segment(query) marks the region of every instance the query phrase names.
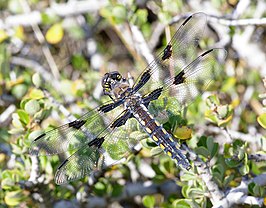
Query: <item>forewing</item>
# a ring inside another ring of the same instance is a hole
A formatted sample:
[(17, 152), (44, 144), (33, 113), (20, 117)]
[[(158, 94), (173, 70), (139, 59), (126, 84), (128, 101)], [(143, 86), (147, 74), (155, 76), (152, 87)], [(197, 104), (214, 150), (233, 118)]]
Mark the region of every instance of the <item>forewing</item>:
[[(82, 116), (78, 119), (74, 121), (56, 128), (44, 133), (35, 139), (32, 143), (29, 152), (32, 155), (52, 155), (61, 153), (77, 149), (95, 138), (111, 123), (106, 113), (99, 111), (99, 107), (97, 107)], [(121, 108), (115, 110), (118, 112), (121, 112)]]
[(186, 19), (176, 32), (170, 41), (165, 48), (146, 68), (136, 81), (134, 85), (135, 91), (141, 90), (143, 92), (147, 92), (147, 87), (149, 87), (149, 91), (151, 91), (158, 87), (158, 85), (163, 83), (166, 78), (172, 78), (177, 75), (180, 71), (182, 69), (196, 58), (196, 48), (199, 44), (199, 40), (201, 39), (204, 32), (205, 27), (206, 23), (206, 15), (203, 13), (195, 13)]

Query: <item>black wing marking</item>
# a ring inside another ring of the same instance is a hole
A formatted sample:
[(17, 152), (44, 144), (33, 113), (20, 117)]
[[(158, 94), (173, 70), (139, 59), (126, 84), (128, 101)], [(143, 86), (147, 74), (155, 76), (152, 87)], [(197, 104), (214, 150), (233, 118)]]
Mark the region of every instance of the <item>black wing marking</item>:
[(220, 62), (224, 61), (227, 54), (226, 50), (219, 48), (214, 48), (216, 49), (211, 49), (205, 52), (199, 56), (192, 62), (183, 69), (174, 77), (170, 79), (165, 83), (163, 87), (164, 91), (170, 91), (170, 95), (175, 97), (178, 101), (181, 106), (188, 105), (198, 96), (202, 94), (207, 89), (210, 84), (214, 81), (221, 75), (222, 69)]
[[(63, 162), (58, 168), (56, 172), (55, 179), (56, 184), (64, 184), (74, 180), (76, 180), (92, 174), (116, 163), (122, 159), (125, 159), (132, 151), (133, 147), (138, 144), (138, 140), (136, 137), (129, 135), (132, 130), (128, 121), (127, 124), (120, 127), (115, 127), (113, 130), (107, 129), (103, 132), (96, 138), (90, 142), (83, 146)], [(128, 114), (126, 110), (117, 118), (121, 118)], [(134, 119), (129, 119), (130, 122)]]
[(172, 96), (176, 98), (181, 107), (185, 105), (189, 105), (195, 98), (203, 93), (208, 87), (212, 82), (216, 80), (222, 71), (221, 66), (219, 62), (223, 62), (227, 54), (227, 53), (224, 49), (218, 48), (208, 50), (199, 56), (193, 61), (183, 69), (175, 76), (169, 79), (163, 84), (151, 92), (143, 96), (143, 103), (147, 106), (151, 101), (155, 100), (162, 95), (163, 96)]
[(119, 117), (115, 120), (113, 122), (111, 125), (111, 128), (119, 127), (123, 125), (125, 125), (125, 124), (129, 118), (131, 118), (133, 116), (130, 110), (128, 109), (126, 109), (124, 113)]
[[(83, 115), (83, 116), (76, 120), (44, 133), (37, 137), (32, 143), (29, 152), (32, 155), (52, 155), (62, 153), (69, 150), (74, 150), (82, 146), (95, 138), (107, 127), (111, 123), (107, 116), (105, 112), (110, 111), (110, 108), (113, 109), (118, 106), (117, 103), (110, 102), (102, 106), (94, 109)], [(117, 109), (117, 113), (121, 112), (122, 109)]]
[[(139, 90), (145, 85), (151, 87), (155, 90), (160, 82), (161, 79), (165, 79), (167, 77), (173, 77), (177, 75), (183, 68), (194, 60), (197, 56), (195, 48), (197, 47), (202, 36), (205, 28), (206, 22), (206, 14), (202, 13), (195, 13), (186, 19), (176, 32), (166, 47), (146, 68), (136, 81), (133, 87), (133, 93)], [(147, 92), (147, 89), (142, 89), (143, 92)], [(149, 83), (146, 85), (147, 81)]]

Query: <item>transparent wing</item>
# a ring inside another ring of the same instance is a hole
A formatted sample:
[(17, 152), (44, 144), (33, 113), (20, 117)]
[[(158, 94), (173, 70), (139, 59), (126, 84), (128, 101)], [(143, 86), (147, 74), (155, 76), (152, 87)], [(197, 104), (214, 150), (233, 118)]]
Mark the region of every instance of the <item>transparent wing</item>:
[[(180, 71), (182, 69), (196, 58), (196, 48), (199, 44), (199, 40), (201, 39), (204, 32), (205, 27), (206, 23), (206, 14), (202, 13), (195, 13), (186, 19), (176, 32), (170, 41), (165, 48), (146, 68), (136, 81), (133, 88), (137, 91), (141, 88), (141, 92), (147, 92), (147, 87), (149, 87), (149, 90), (157, 88), (159, 83), (166, 78), (172, 78), (177, 75)], [(149, 76), (150, 77), (146, 84), (145, 77)]]
[(221, 62), (225, 59), (227, 54), (226, 50), (219, 48), (215, 48), (205, 52), (199, 56), (182, 70), (174, 77), (170, 79), (162, 86), (165, 92), (169, 90), (170, 96), (174, 96), (177, 100), (181, 106), (190, 104), (195, 98), (200, 95), (207, 90), (208, 86), (213, 82), (220, 76), (222, 71)]
[(131, 153), (133, 149), (138, 143), (141, 138), (147, 134), (137, 136), (132, 133), (132, 122), (138, 122), (133, 119), (129, 119), (126, 125), (116, 128), (111, 131), (107, 129), (91, 142), (83, 146), (63, 162), (58, 168), (55, 177), (55, 182), (58, 184), (64, 184), (74, 180), (76, 180), (92, 174), (116, 163), (122, 159), (124, 159)]
[[(74, 121), (51, 130), (42, 134), (33, 141), (30, 148), (29, 153), (32, 155), (52, 155), (62, 153), (70, 150), (74, 150), (82, 146), (95, 138), (103, 131), (110, 126), (110, 121), (107, 116), (107, 113), (103, 113), (102, 111), (98, 111), (100, 107), (96, 107), (98, 108), (93, 109), (78, 119)], [(121, 113), (122, 108), (115, 108), (116, 113)], [(105, 107), (113, 102), (109, 102), (104, 105)], [(114, 114), (114, 112), (111, 113)]]

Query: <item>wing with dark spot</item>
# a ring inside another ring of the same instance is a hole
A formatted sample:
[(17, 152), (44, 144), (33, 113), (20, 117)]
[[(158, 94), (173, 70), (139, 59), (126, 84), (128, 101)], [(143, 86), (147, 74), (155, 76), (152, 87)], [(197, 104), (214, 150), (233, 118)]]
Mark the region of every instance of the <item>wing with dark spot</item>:
[[(197, 57), (197, 53), (196, 49), (203, 34), (205, 28), (206, 22), (206, 14), (199, 12), (201, 13), (196, 13), (188, 17), (181, 25), (173, 36), (171, 40), (164, 49), (146, 68), (136, 81), (135, 85), (133, 87), (134, 92), (141, 90), (141, 92), (147, 93), (147, 89), (151, 91), (155, 90), (162, 83), (161, 81), (167, 78), (172, 78), (178, 74), (184, 67), (190, 63)], [(146, 88), (147, 85), (150, 88)]]
[[(73, 154), (64, 161), (58, 168), (56, 172), (55, 179), (56, 184), (64, 184), (69, 182), (75, 180), (82, 178), (88, 175), (93, 175), (94, 173), (114, 164), (124, 159), (131, 153), (133, 149), (138, 143), (138, 139), (133, 133), (133, 137), (131, 134), (132, 130), (131, 124), (128, 124), (120, 126), (115, 124), (122, 117), (131, 115), (125, 111), (117, 118), (111, 126), (117, 126), (112, 129), (106, 129), (96, 138), (88, 143), (84, 145)], [(133, 120), (135, 119), (128, 119), (129, 122)]]
[(119, 106), (117, 103), (109, 102), (111, 103), (106, 104), (101, 107), (98, 107), (90, 111), (78, 119), (67, 124), (63, 125), (59, 127), (46, 132), (37, 137), (32, 143), (30, 148), (29, 153), (33, 155), (52, 155), (61, 153), (79, 148), (90, 141), (94, 139), (103, 131), (107, 128), (110, 128), (110, 120), (106, 117), (110, 116), (103, 109), (108, 108), (107, 112), (111, 111), (109, 114), (115, 115), (121, 112), (121, 108), (115, 110), (118, 112), (112, 112), (109, 108), (113, 109)]
[(176, 76), (166, 82), (164, 86), (164, 90), (169, 90), (172, 96), (176, 97), (178, 101), (181, 105), (187, 105), (191, 103), (196, 97), (200, 95), (207, 90), (208, 86), (213, 82), (221, 75), (222, 69), (220, 62), (224, 61), (225, 57), (226, 57), (227, 53), (224, 49), (219, 48), (215, 48), (207, 51), (202, 54), (178, 73)]
[(190, 104), (194, 99), (205, 91), (206, 91), (211, 82), (217, 80), (221, 73), (221, 64), (224, 60), (226, 56), (226, 50), (217, 48), (208, 50), (198, 56), (198, 54), (196, 49), (202, 36), (206, 23), (206, 15), (203, 13), (196, 13), (187, 18), (181, 25), (165, 48), (156, 58), (152, 63), (147, 66), (147, 67), (137, 80), (133, 87), (133, 91), (138, 91), (143, 95), (143, 103), (147, 106), (152, 101), (164, 97), (176, 97), (179, 103), (181, 108), (185, 105)]

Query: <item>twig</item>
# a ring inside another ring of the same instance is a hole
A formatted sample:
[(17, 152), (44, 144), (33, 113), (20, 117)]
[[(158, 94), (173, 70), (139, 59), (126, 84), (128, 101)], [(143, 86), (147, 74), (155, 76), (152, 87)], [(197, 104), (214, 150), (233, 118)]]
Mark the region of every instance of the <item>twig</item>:
[(266, 184), (266, 174), (262, 174), (248, 181), (246, 181), (242, 180), (241, 184), (238, 187), (234, 188), (231, 189), (223, 200), (219, 201), (218, 201), (214, 204), (213, 208), (222, 208), (231, 207), (236, 204), (243, 204), (243, 203), (251, 205), (259, 205), (261, 208), (263, 205), (263, 197), (259, 198), (260, 197), (255, 197), (247, 196), (248, 192), (248, 184), (252, 182), (253, 182), (260, 186), (265, 186)]
[[(121, 38), (128, 49), (135, 58), (137, 60), (143, 61), (141, 60), (144, 60), (140, 58), (140, 55), (145, 58), (146, 63), (144, 64), (146, 67), (147, 63), (151, 63), (155, 58), (152, 53), (148, 46), (148, 45), (144, 38), (142, 33), (137, 26), (133, 25), (128, 25), (124, 24), (122, 25), (116, 25), (114, 26), (118, 34)], [(159, 78), (159, 73), (155, 73), (152, 75), (154, 80), (160, 79)]]
[(76, 15), (86, 13), (98, 11), (99, 9), (103, 7), (107, 4), (107, 0), (100, 0), (96, 1), (92, 0), (87, 0), (83, 1), (69, 1), (68, 3), (62, 4), (53, 3), (50, 8), (48, 8), (43, 12), (38, 11), (34, 11), (19, 15), (10, 16), (5, 19), (4, 20), (0, 19), (0, 29), (5, 29), (16, 26), (21, 25), (26, 27), (29, 26), (36, 24), (40, 24), (42, 21), (42, 13), (49, 14), (47, 15), (52, 15), (52, 14), (64, 17)]
[(255, 160), (257, 162), (266, 161), (266, 154), (250, 154), (248, 157), (249, 160)]
[(33, 183), (34, 184), (36, 184), (38, 180), (39, 175), (40, 177), (40, 173), (39, 158), (38, 160), (37, 156), (31, 156), (31, 162), (32, 160), (31, 169), (30, 178), (27, 180)]
[[(262, 134), (256, 133), (256, 135), (246, 134), (236, 131), (229, 129), (227, 129), (228, 133), (229, 133), (231, 137), (232, 138), (228, 137), (228, 134), (224, 132), (224, 130), (218, 127), (214, 126), (197, 126), (197, 127), (199, 131), (197, 132), (204, 131), (211, 133), (220, 134), (224, 136), (229, 139), (240, 139), (243, 141), (247, 141), (247, 142), (260, 144), (260, 141), (263, 136)], [(230, 141), (232, 140), (228, 140)], [(203, 135), (203, 132), (202, 133)]]
[(154, 28), (154, 29), (148, 42), (148, 45), (151, 51), (155, 51), (154, 50), (156, 46), (159, 41), (161, 34), (164, 32), (165, 26), (164, 24), (158, 23)]
[[(42, 33), (42, 32), (37, 24), (31, 24), (32, 27), (35, 35), (37, 39), (42, 46), (42, 50), (45, 57), (53, 75), (57, 80), (58, 78), (59, 80), (60, 76), (57, 66), (51, 53), (49, 49), (47, 43), (46, 45), (45, 39)], [(25, 13), (29, 13), (31, 10), (26, 0), (20, 0), (21, 3), (24, 11)]]
[(210, 199), (213, 204), (218, 201), (224, 198), (224, 193), (220, 190), (218, 186), (213, 180), (208, 163), (203, 162), (200, 157), (188, 148), (183, 145), (181, 146), (184, 147), (189, 154), (191, 160), (195, 161), (195, 167), (196, 167), (200, 177), (204, 183), (208, 192), (208, 195)]
[(227, 26), (242, 26), (255, 25), (257, 26), (262, 25), (266, 25), (266, 18), (260, 18), (242, 19), (234, 20), (226, 19), (211, 15), (210, 14), (208, 20), (213, 23), (218, 23)]
[(235, 18), (239, 18), (239, 16), (241, 16), (248, 8), (251, 2), (249, 1), (251, 0), (239, 0), (234, 10), (233, 9), (232, 17)]
[[(241, 19), (232, 19), (226, 18), (219, 16), (208, 14), (207, 13), (208, 18), (208, 22), (213, 23), (218, 23), (222, 25), (229, 26), (245, 26), (254, 25), (258, 26), (262, 25), (266, 25), (266, 18), (259, 18)], [(172, 18), (168, 25), (170, 25), (174, 24), (184, 19), (190, 15), (192, 13), (187, 13), (183, 15), (178, 15)]]
[(0, 127), (2, 127), (8, 125), (8, 124), (11, 120), (12, 117), (11, 116), (15, 111), (16, 110), (16, 106), (13, 104), (11, 105), (6, 109), (5, 110), (5, 111), (0, 114)]
[(33, 69), (36, 72), (40, 74), (45, 81), (49, 83), (56, 89), (60, 89), (60, 83), (46, 70), (42, 65), (37, 62), (33, 60), (28, 59), (21, 57), (17, 57), (13, 56), (12, 58), (11, 56), (11, 62), (12, 64), (21, 66)]
[(202, 180), (205, 184), (210, 196), (210, 201), (211, 199), (212, 204), (216, 204), (214, 203), (220, 200), (224, 197), (224, 193), (221, 191), (220, 190), (218, 186), (213, 180), (213, 178), (209, 168), (204, 162), (201, 162), (201, 165), (196, 167), (199, 172), (200, 176)]

